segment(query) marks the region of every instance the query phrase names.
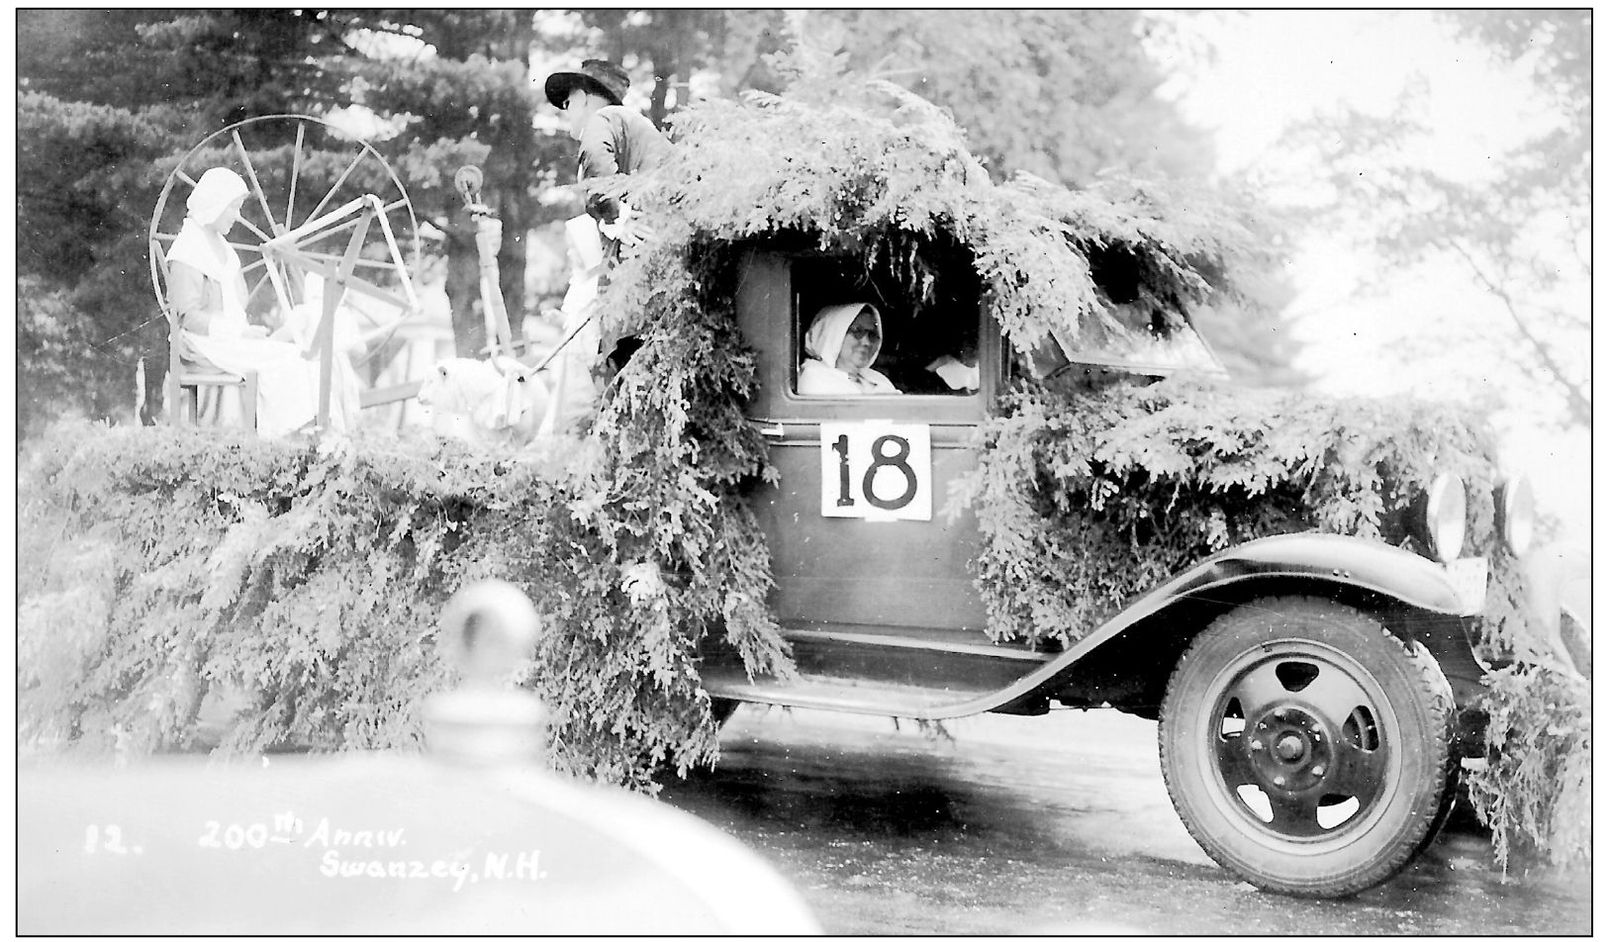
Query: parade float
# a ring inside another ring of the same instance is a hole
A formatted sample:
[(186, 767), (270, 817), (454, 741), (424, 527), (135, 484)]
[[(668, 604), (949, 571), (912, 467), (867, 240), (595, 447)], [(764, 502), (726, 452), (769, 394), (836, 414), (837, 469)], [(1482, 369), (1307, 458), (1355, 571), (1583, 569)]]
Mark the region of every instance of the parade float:
[[(642, 340), (626, 367), (604, 379), (592, 421), (574, 437), (525, 450), (366, 434), (267, 440), (212, 429), (60, 427), (26, 457), (19, 640), (20, 738), (31, 747), (143, 754), (199, 744), (208, 699), (233, 688), (245, 699), (207, 744), (228, 753), (410, 746), (420, 735), (419, 703), (450, 679), (435, 649), (434, 613), (458, 586), (488, 576), (516, 582), (536, 604), (546, 625), (522, 677), (552, 708), (550, 760), (566, 772), (647, 788), (656, 772), (715, 762), (719, 723), (741, 700), (922, 718), (1107, 705), (1160, 720), (1160, 755), (1176, 809), (1209, 854), (1250, 883), (1300, 895), (1349, 895), (1392, 876), (1433, 839), (1457, 796), (1462, 758), (1478, 809), (1494, 823), (1498, 849), (1531, 844), (1560, 858), (1587, 855), (1588, 717), (1584, 668), (1526, 619), (1520, 566), (1531, 524), (1526, 485), (1502, 477), (1479, 417), (1448, 405), (1324, 399), (1230, 386), (1192, 324), (1202, 311), (1236, 295), (1236, 272), (1261, 263), (1250, 224), (1214, 204), (1120, 181), (1072, 191), (1032, 178), (994, 181), (945, 114), (893, 86), (801, 81), (787, 94), (699, 104), (674, 119), (675, 156), (652, 175), (601, 183), (634, 203), (652, 236), (612, 272), (592, 312), (605, 334)], [(915, 374), (940, 354), (970, 352), (978, 376), (961, 390), (818, 399), (798, 388), (806, 332), (819, 309), (872, 303), (884, 318), (887, 369)]]

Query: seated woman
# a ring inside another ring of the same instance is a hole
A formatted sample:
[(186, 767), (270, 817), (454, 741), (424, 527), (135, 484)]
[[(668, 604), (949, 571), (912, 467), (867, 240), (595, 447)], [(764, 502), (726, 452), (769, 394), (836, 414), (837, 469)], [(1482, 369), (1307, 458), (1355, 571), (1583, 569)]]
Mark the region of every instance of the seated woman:
[(882, 345), (882, 324), (877, 310), (872, 304), (858, 303), (825, 306), (816, 315), (805, 337), (806, 356), (799, 373), (798, 390), (802, 395), (823, 396), (853, 395), (874, 393), (901, 394), (888, 378), (871, 367)]
[[(200, 178), (188, 198), (186, 219), (167, 255), (169, 299), (179, 321), (180, 356), (185, 362), (230, 372), (256, 371), (258, 378), (258, 432), (269, 437), (294, 432), (316, 419), (318, 409), (319, 359), (281, 332), (271, 337), (267, 328), (248, 323), (245, 307), (247, 294), (239, 257), (226, 238), (249, 191), (243, 178), (227, 168), (210, 168)], [(345, 428), (355, 416), (357, 405), (356, 375), (340, 356), (332, 374), (331, 418), (333, 427)]]

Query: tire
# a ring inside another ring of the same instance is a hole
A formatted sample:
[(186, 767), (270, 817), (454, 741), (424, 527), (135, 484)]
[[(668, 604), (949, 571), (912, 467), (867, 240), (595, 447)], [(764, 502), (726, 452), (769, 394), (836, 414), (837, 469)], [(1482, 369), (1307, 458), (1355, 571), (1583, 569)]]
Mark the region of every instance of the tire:
[(1187, 829), (1211, 858), (1249, 883), (1275, 892), (1311, 897), (1345, 897), (1391, 878), (1431, 841), (1452, 803), (1458, 767), (1452, 744), (1455, 728), (1453, 692), (1434, 658), (1420, 643), (1405, 644), (1363, 611), (1317, 598), (1279, 597), (1246, 604), (1217, 619), (1186, 649), (1169, 682), (1159, 728), (1161, 765), (1170, 798)]

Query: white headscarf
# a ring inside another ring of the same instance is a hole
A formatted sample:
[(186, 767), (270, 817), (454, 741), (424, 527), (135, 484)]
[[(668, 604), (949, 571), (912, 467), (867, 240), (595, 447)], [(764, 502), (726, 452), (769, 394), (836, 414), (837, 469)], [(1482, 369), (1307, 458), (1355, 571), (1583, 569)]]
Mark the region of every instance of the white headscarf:
[(213, 167), (204, 172), (187, 199), (187, 217), (205, 225), (213, 225), (232, 202), (247, 195), (249, 191), (246, 183), (240, 175), (227, 168)]
[[(882, 320), (876, 307), (864, 302), (825, 306), (815, 316), (805, 338), (805, 349), (809, 358), (801, 367), (800, 392), (807, 394), (898, 392), (890, 380), (870, 366), (882, 347)], [(872, 314), (878, 333), (868, 365), (848, 371), (839, 369), (837, 362), (847, 334), (852, 324), (864, 310)], [(849, 385), (824, 372), (824, 367), (849, 381)]]

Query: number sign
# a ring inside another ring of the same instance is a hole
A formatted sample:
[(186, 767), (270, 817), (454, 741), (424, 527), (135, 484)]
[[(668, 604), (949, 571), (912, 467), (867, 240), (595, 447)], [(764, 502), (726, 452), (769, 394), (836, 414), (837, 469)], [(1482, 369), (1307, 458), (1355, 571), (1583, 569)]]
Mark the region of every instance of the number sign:
[(893, 519), (930, 520), (932, 513), (932, 477), (929, 426), (872, 422), (826, 422), (821, 425), (822, 514), (826, 516), (887, 520)]

